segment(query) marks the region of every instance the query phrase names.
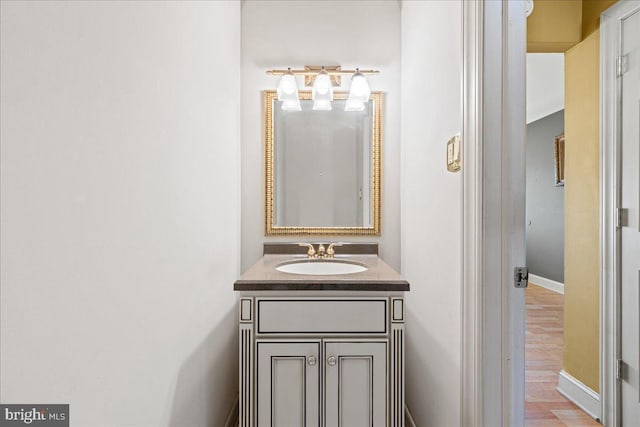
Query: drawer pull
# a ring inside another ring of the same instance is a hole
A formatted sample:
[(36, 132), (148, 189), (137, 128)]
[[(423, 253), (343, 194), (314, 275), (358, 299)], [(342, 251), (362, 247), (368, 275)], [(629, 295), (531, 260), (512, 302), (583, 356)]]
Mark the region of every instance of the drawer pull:
[(315, 356), (312, 355), (307, 357), (307, 362), (309, 366), (315, 366), (317, 362), (317, 360)]
[(327, 359), (327, 364), (330, 366), (335, 366), (337, 361), (336, 357), (334, 356), (329, 356)]

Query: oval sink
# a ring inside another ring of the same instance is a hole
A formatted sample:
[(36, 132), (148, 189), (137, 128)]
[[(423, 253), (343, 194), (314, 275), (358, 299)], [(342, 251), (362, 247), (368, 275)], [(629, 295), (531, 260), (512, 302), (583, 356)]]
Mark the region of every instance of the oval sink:
[(362, 272), (367, 270), (367, 267), (361, 264), (349, 261), (335, 260), (328, 261), (320, 260), (304, 260), (300, 261), (295, 261), (284, 263), (276, 267), (276, 270), (286, 273), (304, 275), (344, 275)]

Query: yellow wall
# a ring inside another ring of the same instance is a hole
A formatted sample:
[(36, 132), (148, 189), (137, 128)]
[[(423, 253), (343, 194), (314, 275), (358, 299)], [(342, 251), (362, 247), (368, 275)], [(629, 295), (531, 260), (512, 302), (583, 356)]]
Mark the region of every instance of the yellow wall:
[(586, 38), (589, 35), (599, 28), (600, 14), (616, 2), (616, 0), (582, 0), (582, 39)]
[(566, 137), (565, 158), (565, 300), (564, 323), (564, 370), (597, 392), (599, 388), (599, 30), (595, 30), (584, 40), (565, 53), (565, 133)]
[(535, 0), (533, 12), (527, 21), (527, 52), (565, 52), (565, 133), (566, 137), (565, 170), (565, 261), (564, 370), (594, 390), (599, 391), (599, 21), (600, 14), (617, 0)]
[(527, 18), (527, 52), (563, 52), (582, 40), (582, 2), (574, 0), (535, 0), (533, 13)]

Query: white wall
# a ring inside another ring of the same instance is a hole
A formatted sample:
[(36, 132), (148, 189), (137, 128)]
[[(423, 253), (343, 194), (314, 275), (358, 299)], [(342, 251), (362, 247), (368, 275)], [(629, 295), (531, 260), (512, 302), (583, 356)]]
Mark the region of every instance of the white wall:
[(240, 4), (236, 2), (1, 2), (1, 10), (1, 372), (1, 402), (6, 403), (70, 403), (71, 424), (78, 426), (222, 426), (237, 391), (237, 350), (233, 283), (239, 271), (239, 187)]
[[(359, 241), (378, 241), (382, 257), (396, 268), (400, 268), (400, 3), (396, 1), (325, 0), (285, 1), (265, 1), (245, 0), (242, 7), (242, 270), (247, 269), (261, 257), (263, 241), (300, 241), (301, 237), (277, 238), (264, 236), (264, 203), (262, 90), (277, 88), (278, 78), (266, 75), (265, 71), (272, 68), (301, 67), (308, 65), (340, 65), (344, 68), (374, 68), (382, 71), (379, 75), (368, 77), (371, 89), (385, 92), (385, 102), (382, 169), (382, 233), (380, 237), (348, 238), (338, 236), (307, 238), (301, 240), (320, 241), (338, 240)], [(343, 80), (346, 90), (350, 79), (347, 75)]]
[(402, 8), (402, 272), (412, 286), (407, 298), (407, 386), (406, 391), (407, 403), (418, 426), (460, 426), (461, 294), (461, 252), (462, 174), (446, 172), (445, 156), (447, 139), (461, 130), (462, 9), (460, 1), (445, 0), (420, 2), (404, 1)]
[(527, 53), (526, 58), (526, 71), (527, 75), (526, 84), (526, 123), (528, 124), (561, 110), (564, 109), (564, 53)]

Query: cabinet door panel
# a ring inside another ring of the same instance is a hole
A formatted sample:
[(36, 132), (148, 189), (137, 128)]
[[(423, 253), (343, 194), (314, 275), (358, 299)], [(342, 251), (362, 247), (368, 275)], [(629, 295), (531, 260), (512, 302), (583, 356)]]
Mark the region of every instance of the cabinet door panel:
[(387, 342), (325, 342), (325, 370), (326, 374), (325, 407), (326, 427), (382, 427), (387, 425)]
[(319, 367), (320, 343), (316, 342), (257, 342), (257, 349), (257, 426), (262, 427), (319, 426), (320, 371)]

